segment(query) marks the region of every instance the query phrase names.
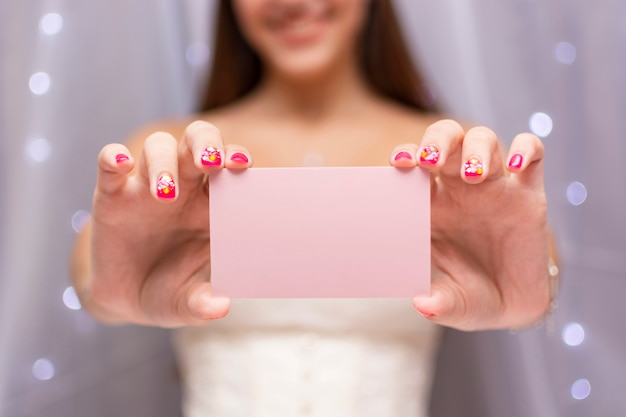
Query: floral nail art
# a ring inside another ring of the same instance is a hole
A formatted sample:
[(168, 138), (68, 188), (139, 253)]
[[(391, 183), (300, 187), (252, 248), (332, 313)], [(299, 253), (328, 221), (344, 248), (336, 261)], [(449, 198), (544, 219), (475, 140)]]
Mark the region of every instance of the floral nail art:
[(175, 183), (171, 175), (164, 173), (158, 178), (156, 187), (157, 189), (157, 196), (160, 198), (170, 199), (175, 197), (176, 193), (176, 188)]
[(478, 157), (472, 156), (465, 162), (465, 166), (464, 170), (466, 177), (475, 177), (483, 175), (483, 166), (482, 162)]
[(429, 145), (424, 147), (420, 154), (420, 161), (423, 162), (429, 163), (434, 165), (439, 161), (440, 151), (437, 146), (433, 145)]
[(210, 146), (203, 151), (201, 155), (201, 163), (206, 166), (220, 166), (222, 163), (222, 155), (220, 150), (214, 147)]

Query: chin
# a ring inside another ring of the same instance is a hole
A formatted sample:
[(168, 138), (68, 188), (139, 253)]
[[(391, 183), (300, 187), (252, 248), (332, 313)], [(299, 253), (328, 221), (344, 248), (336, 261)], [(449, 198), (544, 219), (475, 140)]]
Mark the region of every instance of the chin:
[(282, 78), (289, 79), (293, 81), (314, 81), (323, 78), (332, 73), (339, 67), (343, 58), (327, 51), (311, 51), (289, 54), (290, 56), (283, 55), (280, 60), (273, 61), (272, 65), (273, 71)]

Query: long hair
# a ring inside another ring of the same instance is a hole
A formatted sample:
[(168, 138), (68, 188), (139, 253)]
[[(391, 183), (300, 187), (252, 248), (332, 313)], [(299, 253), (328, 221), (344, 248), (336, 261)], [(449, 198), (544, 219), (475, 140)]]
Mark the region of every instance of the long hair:
[[(432, 100), (421, 76), (414, 66), (404, 40), (390, 0), (371, 0), (365, 24), (359, 39), (358, 50), (358, 58), (366, 80), (377, 93), (399, 103), (424, 112), (433, 111)], [(246, 95), (259, 83), (263, 74), (263, 66), (261, 60), (245, 39), (238, 26), (230, 0), (221, 0), (217, 14), (217, 25), (211, 75), (201, 106), (204, 111), (226, 105)]]

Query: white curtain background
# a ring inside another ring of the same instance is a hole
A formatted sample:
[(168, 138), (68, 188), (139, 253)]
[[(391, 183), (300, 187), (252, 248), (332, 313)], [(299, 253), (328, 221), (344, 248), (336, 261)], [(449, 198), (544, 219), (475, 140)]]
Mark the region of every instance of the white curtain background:
[[(179, 416), (177, 375), (167, 331), (134, 327), (108, 327), (98, 324), (79, 308), (69, 286), (68, 259), (75, 233), (89, 215), (97, 152), (106, 143), (123, 140), (138, 126), (151, 120), (183, 114), (192, 110), (210, 61), (213, 4), (211, 0), (137, 0), (126, 2), (42, 0), (0, 2), (0, 417), (43, 416)], [(626, 336), (624, 298), (626, 291), (626, 186), (624, 170), (626, 118), (626, 2), (619, 0), (436, 0), (397, 0), (397, 4), (415, 56), (426, 73), (437, 103), (460, 119), (493, 127), (507, 144), (517, 132), (531, 130), (543, 138), (546, 148), (546, 178), (550, 215), (562, 253), (562, 286), (553, 335), (542, 329), (474, 333), (446, 332), (431, 404), (433, 417), (617, 416), (626, 411)]]

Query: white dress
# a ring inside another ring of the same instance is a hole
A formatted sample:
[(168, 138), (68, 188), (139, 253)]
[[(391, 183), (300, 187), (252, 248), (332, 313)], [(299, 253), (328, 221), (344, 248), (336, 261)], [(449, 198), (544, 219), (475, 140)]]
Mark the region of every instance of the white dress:
[(185, 417), (290, 417), (294, 416), (355, 417), (425, 417), (439, 338), (439, 328), (417, 314), (409, 299), (241, 299), (232, 301), (230, 315), (203, 327), (179, 329), (175, 334), (175, 343), (183, 375), (183, 410)]

